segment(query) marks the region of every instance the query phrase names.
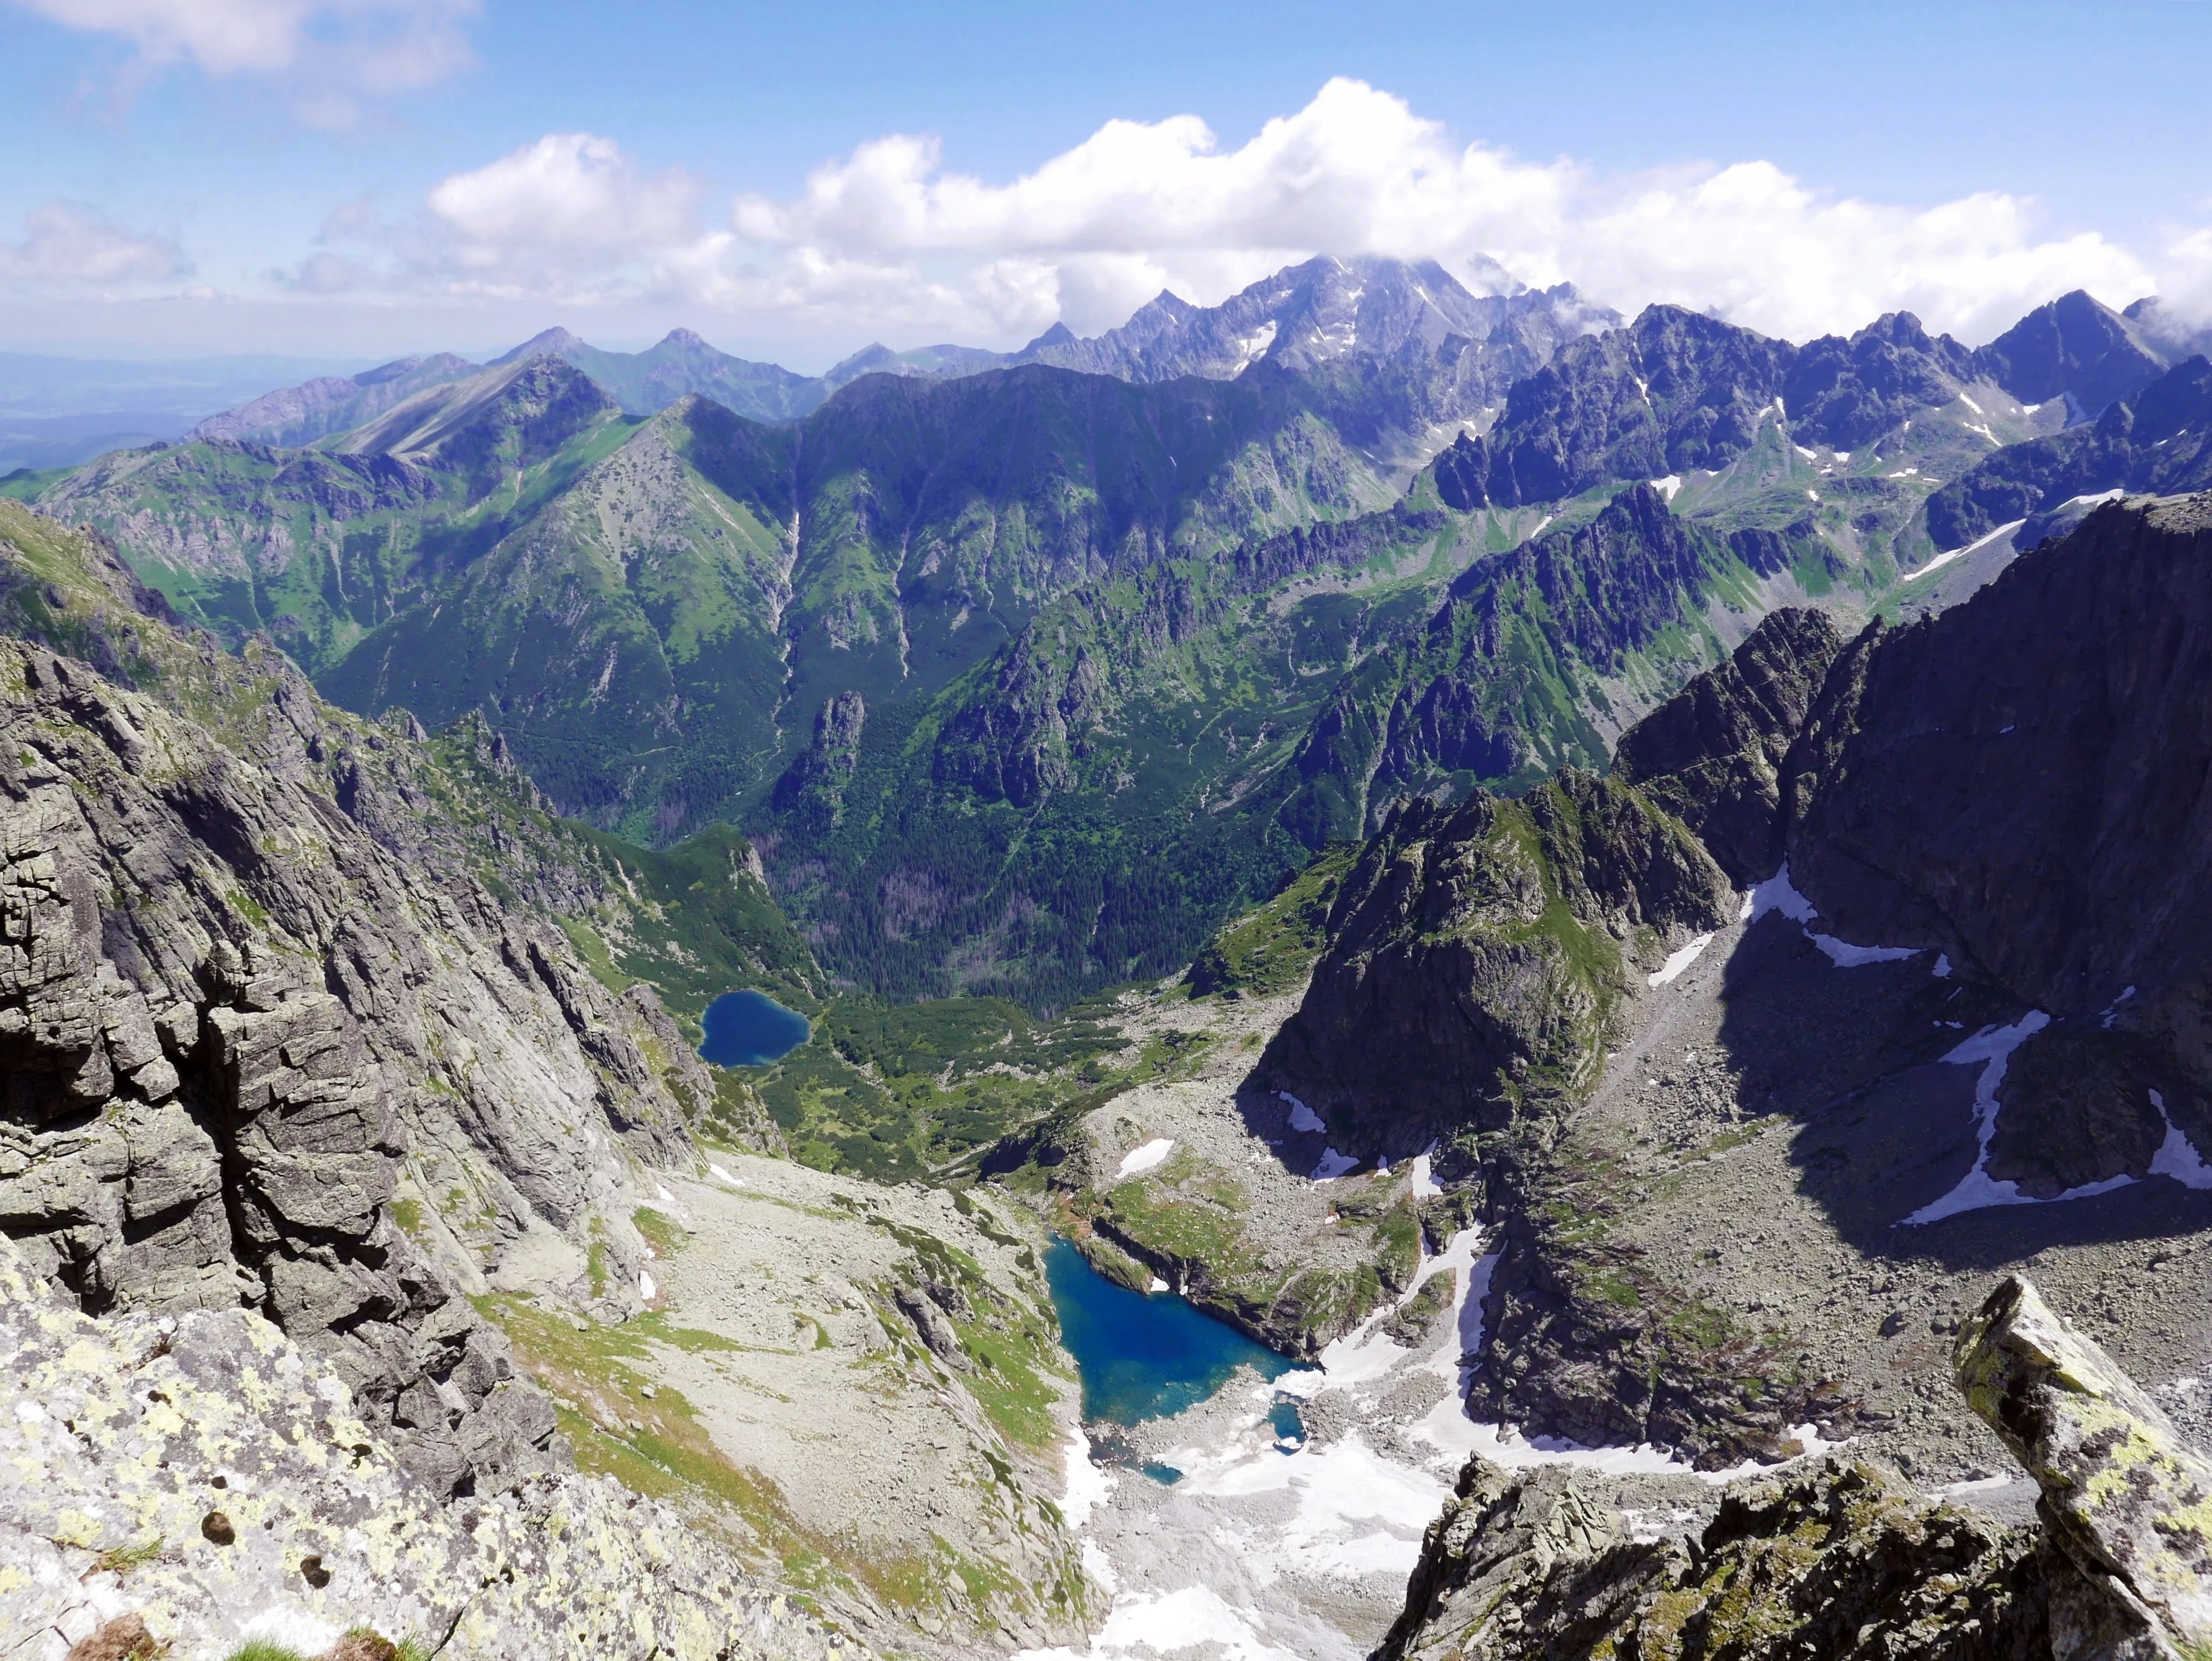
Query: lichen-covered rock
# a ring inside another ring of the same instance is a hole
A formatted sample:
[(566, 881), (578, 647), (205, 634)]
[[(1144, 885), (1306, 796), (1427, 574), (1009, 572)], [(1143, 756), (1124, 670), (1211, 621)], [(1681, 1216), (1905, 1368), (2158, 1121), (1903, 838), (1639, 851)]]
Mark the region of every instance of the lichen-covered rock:
[(1698, 1540), (1638, 1541), (1557, 1467), (1513, 1477), (1478, 1458), (1462, 1472), (1458, 1497), (1427, 1532), (1402, 1616), (1377, 1654), (1381, 1661), (1576, 1661), (1630, 1656), (1639, 1661), (1770, 1661), (1808, 1657), (1856, 1661), (2028, 1661), (2046, 1652), (2042, 1591), (2033, 1537), (1923, 1499), (1883, 1467), (1832, 1457), (1730, 1494)]
[[(456, 1661), (667, 1657), (701, 1661), (860, 1653), (746, 1573), (669, 1509), (603, 1480), (541, 1470), (508, 1483), (504, 1493), (442, 1502), (357, 1410), (351, 1391), (262, 1317), (240, 1309), (88, 1317), (35, 1274), (15, 1245), (0, 1236), (0, 1623), (26, 1661), (63, 1661), (75, 1646), (134, 1619), (177, 1661), (216, 1661), (254, 1636), (319, 1654), (358, 1627), (394, 1641), (411, 1637)], [(490, 1397), (495, 1410), (546, 1415), (542, 1397), (507, 1384)]]
[(2006, 1278), (1959, 1331), (1954, 1361), (1962, 1391), (2042, 1487), (2039, 1510), (2066, 1569), (2052, 1581), (2053, 1651), (2057, 1657), (2200, 1654), (2212, 1648), (2212, 1459), (2185, 1441), (2154, 1402), (2094, 1343), (2051, 1310), (2029, 1282), (2016, 1275)]

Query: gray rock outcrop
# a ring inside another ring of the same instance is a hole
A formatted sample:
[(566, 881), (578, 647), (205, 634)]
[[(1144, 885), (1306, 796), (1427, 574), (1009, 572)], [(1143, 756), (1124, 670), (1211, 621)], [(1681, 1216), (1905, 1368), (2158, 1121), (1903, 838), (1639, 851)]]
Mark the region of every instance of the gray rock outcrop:
[[(319, 1656), (349, 1633), (416, 1644), (455, 1661), (580, 1661), (620, 1655), (722, 1661), (860, 1657), (865, 1653), (736, 1569), (728, 1556), (666, 1507), (600, 1478), (542, 1472), (494, 1494), (449, 1503), (399, 1459), (346, 1383), (258, 1314), (237, 1308), (88, 1316), (38, 1275), (16, 1245), (0, 1235), (0, 1603), (12, 1654), (47, 1661), (99, 1652), (97, 1634), (144, 1633), (148, 1654), (226, 1654), (251, 1638)], [(536, 1394), (507, 1384), (495, 1394), (538, 1403)]]
[(2154, 1402), (2100, 1347), (2050, 1308), (2030, 1282), (2015, 1275), (2006, 1278), (1959, 1331), (1954, 1362), (1962, 1391), (2039, 1484), (2050, 1558), (2051, 1646), (2055, 1658), (2199, 1655), (2212, 1646), (2212, 1458), (2185, 1441)]
[(580, 1279), (595, 1240), (620, 1296), (644, 1253), (629, 1219), (631, 1168), (690, 1155), (675, 1087), (696, 1064), (650, 1002), (616, 997), (586, 974), (556, 929), (506, 908), (457, 861), (401, 859), (324, 793), (319, 762), (341, 746), (400, 742), (328, 711), (273, 652), (229, 658), (143, 615), (98, 549), (13, 513), (0, 531), (11, 592), (38, 578), (39, 633), (107, 662), (109, 672), (21, 639), (0, 640), (0, 1229), (90, 1313), (253, 1308), (337, 1374), (416, 1477), (441, 1494), (507, 1482), (543, 1462), (552, 1421), (527, 1392), (507, 1390), (507, 1346), (461, 1297), (524, 1265), (536, 1284)]

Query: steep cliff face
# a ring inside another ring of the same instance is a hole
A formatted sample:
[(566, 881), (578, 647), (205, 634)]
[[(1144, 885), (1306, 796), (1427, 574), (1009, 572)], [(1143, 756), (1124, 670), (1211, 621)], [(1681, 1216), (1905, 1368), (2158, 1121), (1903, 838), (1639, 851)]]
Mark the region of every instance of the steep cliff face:
[(505, 1346), (461, 1297), (527, 1258), (537, 1276), (580, 1276), (590, 1243), (632, 1277), (643, 1250), (626, 1216), (630, 1171), (689, 1150), (678, 1089), (708, 1094), (703, 1074), (649, 999), (617, 999), (585, 973), (557, 930), (509, 913), (457, 862), (396, 858), (325, 794), (323, 770), (347, 749), (394, 739), (322, 708), (281, 659), (222, 658), (135, 610), (100, 551), (12, 511), (1, 530), (15, 627), (107, 658), (114, 677), (21, 638), (0, 640), (0, 790), (7, 949), (0, 1013), (0, 1226), (89, 1311), (249, 1307), (264, 1312), (339, 1375), (412, 1470), (438, 1493), (512, 1480), (550, 1437), (550, 1412), (533, 1392), (507, 1387)]
[(1771, 614), (1725, 664), (1694, 679), (1682, 692), (1624, 734), (1614, 751), (1613, 776), (1635, 785), (1694, 833), (1738, 886), (1749, 886), (1771, 873), (1781, 853), (1781, 770), (1844, 637), (1826, 613), (1793, 608)]
[(2091, 1179), (2143, 1171), (2163, 1132), (2153, 1093), (2192, 1138), (2206, 1131), (2203, 1104), (2212, 1088), (2212, 971), (2203, 946), (2212, 923), (2212, 801), (2204, 788), (2212, 743), (2202, 690), (2212, 671), (2212, 501), (2203, 496), (2103, 507), (2063, 542), (2023, 558), (1968, 604), (1905, 629), (1872, 633), (1837, 660), (1788, 769), (1790, 876), (1845, 938), (1944, 952), (1962, 975), (2052, 1021), (2021, 1057), (2071, 1046), (2080, 1064), (2057, 1069), (2038, 1090), (2031, 1068), (2021, 1074), (2023, 1108), (2109, 1051), (2111, 1091), (2089, 1090), (2094, 1118), (2115, 1113), (2147, 1122), (2151, 1145)]
[(1654, 968), (1678, 939), (1716, 927), (1731, 914), (1729, 880), (1696, 841), (1632, 788), (1571, 771), (1516, 803), (1478, 795), (1455, 809), (1419, 799), (1401, 806), (1346, 876), (1329, 911), (1328, 941), (1297, 1013), (1279, 1033), (1261, 1064), (1269, 1078), (1326, 1116), (1346, 1149), (1390, 1156), (1416, 1153), (1436, 1139), (1498, 1131), (1558, 1113), (1593, 1076), (1632, 958)]

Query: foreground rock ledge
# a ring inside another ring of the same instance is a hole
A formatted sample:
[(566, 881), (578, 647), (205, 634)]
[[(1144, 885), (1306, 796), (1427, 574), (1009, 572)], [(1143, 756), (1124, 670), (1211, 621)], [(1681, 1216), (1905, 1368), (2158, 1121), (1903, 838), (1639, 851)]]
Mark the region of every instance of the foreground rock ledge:
[(1958, 1381), (1972, 1407), (1996, 1432), (2041, 1488), (2039, 1507), (2050, 1542), (2081, 1579), (2078, 1588), (2054, 1576), (2051, 1608), (2056, 1653), (2203, 1654), (2212, 1651), (2212, 1460), (2186, 1443), (2153, 1400), (2095, 1344), (2050, 1308), (2029, 1281), (2014, 1276), (2005, 1279), (1961, 1329), (1954, 1356)]
[(2012, 1528), (1922, 1494), (1886, 1465), (1831, 1455), (1732, 1488), (1699, 1537), (1639, 1541), (1565, 1468), (1542, 1468), (1515, 1476), (1477, 1457), (1462, 1469), (1456, 1498), (1427, 1531), (1401, 1616), (1377, 1652), (1377, 1661), (1782, 1661), (1787, 1657), (1860, 1661), (2198, 1661), (2212, 1653), (2212, 1466), (2100, 1348), (2059, 1318), (2023, 1278), (2006, 1279), (1962, 1329), (1954, 1358), (1959, 1385), (2039, 1486), (2039, 1526)]

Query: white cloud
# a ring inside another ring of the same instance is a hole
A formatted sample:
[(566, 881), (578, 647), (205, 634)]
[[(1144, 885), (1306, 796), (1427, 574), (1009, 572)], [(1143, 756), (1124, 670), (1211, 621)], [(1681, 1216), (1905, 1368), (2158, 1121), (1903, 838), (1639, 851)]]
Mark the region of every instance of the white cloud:
[(1005, 185), (944, 170), (935, 141), (902, 135), (872, 141), (813, 172), (795, 199), (738, 198), (732, 224), (744, 239), (875, 258), (926, 251), (1030, 258), (1050, 268), (1082, 325), (1114, 320), (1163, 286), (1210, 301), (1289, 260), (1318, 252), (1437, 258), (1468, 273), (1486, 252), (1529, 281), (1572, 280), (1595, 297), (1630, 310), (1655, 299), (1717, 309), (1741, 324), (1793, 337), (1856, 328), (1886, 309), (1915, 309), (1929, 324), (1983, 338), (2054, 294), (2081, 285), (2122, 303), (2153, 285), (2141, 261), (2094, 233), (2039, 240), (2033, 203), (1985, 193), (1923, 210), (1831, 197), (1760, 161), (1620, 185), (1570, 163), (1530, 164), (1480, 143), (1459, 146), (1398, 98), (1353, 80), (1336, 79), (1297, 113), (1270, 121), (1245, 145), (1225, 151), (1200, 118), (1110, 122), (1081, 143)]
[(437, 185), (412, 223), (376, 228), (362, 203), (334, 215), (319, 244), (360, 244), (368, 257), (317, 252), (284, 280), (295, 290), (332, 294), (369, 290), (698, 312), (768, 338), (1012, 344), (1061, 319), (1085, 333), (1115, 325), (1164, 288), (1209, 304), (1286, 264), (1321, 252), (1439, 258), (1480, 289), (1499, 264), (1530, 282), (1571, 280), (1592, 297), (1631, 312), (1656, 300), (1681, 303), (1790, 339), (1857, 329), (1884, 311), (1905, 309), (1972, 343), (1988, 339), (2036, 304), (2080, 286), (2117, 305), (2164, 285), (2212, 312), (2212, 233), (2179, 230), (2152, 262), (2092, 232), (2048, 234), (2033, 201), (1992, 192), (1918, 207), (1837, 197), (1759, 160), (1607, 179), (1570, 161), (1532, 164), (1483, 143), (1461, 144), (1393, 94), (1341, 78), (1239, 146), (1225, 149), (1196, 116), (1109, 123), (1079, 144), (1003, 184), (948, 170), (934, 138), (892, 134), (819, 166), (789, 199), (738, 196), (721, 227), (702, 221), (702, 185), (683, 170), (647, 171), (605, 136), (554, 133)]
[(0, 286), (16, 291), (118, 288), (157, 282), (185, 274), (191, 268), (174, 244), (162, 239), (133, 234), (115, 227), (82, 206), (56, 200), (26, 215), (23, 240), (0, 243)]
[(210, 75), (276, 76), (297, 114), (313, 125), (339, 128), (354, 123), (361, 94), (380, 96), (415, 90), (442, 79), (471, 61), (464, 26), (478, 10), (478, 0), (13, 0), (15, 3), (71, 28), (120, 38), (136, 50), (139, 75), (189, 64)]
[(698, 186), (679, 170), (642, 175), (612, 140), (586, 133), (550, 134), (480, 168), (445, 179), (428, 197), (428, 211), (451, 239), (451, 260), (465, 282), (501, 293), (561, 288), (578, 279), (615, 276), (641, 264), (647, 267), (696, 240)]

